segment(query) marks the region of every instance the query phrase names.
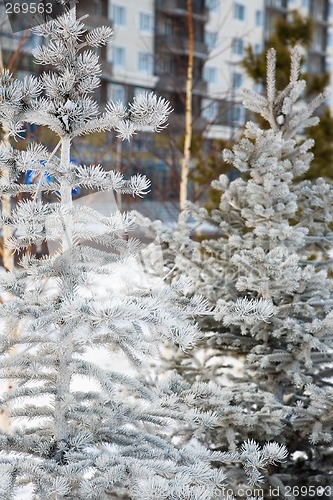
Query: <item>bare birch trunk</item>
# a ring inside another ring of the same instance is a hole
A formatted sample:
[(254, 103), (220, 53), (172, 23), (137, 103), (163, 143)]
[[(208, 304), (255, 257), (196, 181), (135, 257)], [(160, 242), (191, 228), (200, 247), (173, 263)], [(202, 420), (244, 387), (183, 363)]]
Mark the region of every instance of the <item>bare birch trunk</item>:
[(180, 195), (179, 200), (180, 210), (183, 210), (187, 199), (187, 194), (188, 178), (191, 154), (192, 128), (192, 98), (193, 76), (194, 43), (192, 0), (187, 0), (187, 14), (188, 32), (189, 48), (187, 72), (186, 85), (186, 96), (185, 119), (185, 127), (184, 150), (181, 169)]

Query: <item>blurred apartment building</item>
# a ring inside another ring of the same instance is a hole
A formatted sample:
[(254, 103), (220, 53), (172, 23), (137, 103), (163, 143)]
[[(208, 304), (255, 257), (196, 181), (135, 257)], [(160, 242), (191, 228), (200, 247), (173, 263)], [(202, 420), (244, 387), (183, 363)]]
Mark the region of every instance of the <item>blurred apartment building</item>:
[[(194, 36), (194, 69), (193, 102), (194, 124), (198, 129), (207, 128), (207, 136), (214, 138), (227, 138), (233, 135), (234, 130), (244, 123), (244, 110), (240, 104), (239, 91), (242, 86), (254, 87), (253, 81), (248, 78), (240, 64), (245, 54), (245, 47), (250, 43), (255, 53), (263, 51), (278, 17), (288, 18), (292, 10), (296, 9), (305, 16), (311, 17), (314, 27), (313, 43), (306, 57), (307, 71), (313, 73), (330, 71), (333, 53), (333, 2), (326, 0), (244, 0), (192, 0)], [(181, 125), (184, 114), (186, 74), (188, 54), (187, 13), (186, 0), (110, 0), (109, 5), (109, 16), (113, 23), (115, 33), (114, 42), (108, 57), (112, 61), (113, 75), (109, 88), (109, 97), (126, 101), (143, 89), (153, 89), (170, 100), (175, 111), (172, 119), (175, 126)]]
[[(318, 73), (332, 69), (333, 45), (333, 1), (325, 0), (214, 0), (192, 0), (194, 37), (194, 69), (193, 108), (196, 126), (200, 129), (210, 123), (209, 132), (210, 137), (228, 137), (233, 129), (244, 123), (244, 112), (239, 101), (239, 89), (244, 86), (253, 87), (253, 83), (246, 75), (240, 64), (248, 44), (252, 45), (255, 53), (263, 50), (278, 17), (288, 18), (290, 11), (296, 9), (304, 15), (311, 17), (314, 24), (313, 43), (307, 55), (307, 72)], [(102, 25), (112, 25), (115, 33), (113, 44), (101, 50), (103, 83), (99, 98), (102, 102), (110, 99), (128, 102), (141, 90), (153, 90), (169, 99), (174, 107), (173, 122), (181, 126), (184, 112), (186, 74), (188, 53), (187, 13), (187, 0), (79, 0), (77, 13), (90, 15), (85, 21), (91, 27)], [(5, 13), (4, 0), (0, 2), (1, 10), (0, 42), (3, 61), (6, 66), (11, 62), (19, 75), (39, 69), (32, 61), (31, 49), (41, 42), (41, 38), (26, 32), (12, 33)]]
[[(333, 4), (327, 0), (255, 0), (250, 2), (244, 1), (215, 1), (210, 2), (210, 13), (209, 20), (205, 27), (206, 39), (211, 49), (209, 58), (205, 64), (203, 76), (208, 83), (208, 95), (203, 100), (202, 106), (203, 112), (212, 124), (209, 133), (210, 137), (228, 136), (229, 131), (244, 123), (245, 117), (245, 109), (240, 105), (239, 92), (241, 87), (255, 88), (253, 81), (248, 78), (241, 66), (240, 62), (244, 56), (246, 46), (251, 43), (254, 53), (260, 53), (263, 49), (268, 48), (267, 42), (279, 17), (288, 20), (292, 10), (296, 10), (313, 21), (313, 41), (309, 51), (305, 56), (306, 71), (317, 74), (325, 71), (329, 71), (333, 53)], [(330, 106), (333, 110), (333, 99)]]
[[(287, 19), (292, 10), (296, 9), (305, 16), (311, 17), (314, 27), (313, 43), (306, 56), (306, 71), (313, 73), (333, 70), (333, 0), (192, 0), (194, 38), (193, 97), (193, 124), (195, 129), (203, 132), (207, 139), (231, 138), (245, 122), (245, 111), (241, 104), (239, 92), (242, 86), (253, 88), (255, 83), (247, 77), (240, 63), (245, 54), (246, 45), (251, 44), (255, 53), (260, 53), (266, 46), (276, 20), (280, 17)], [(84, 21), (91, 27), (110, 24), (114, 30), (114, 39), (110, 46), (100, 49), (103, 73), (102, 82), (98, 97), (102, 104), (109, 99), (126, 103), (142, 91), (154, 91), (171, 101), (174, 112), (171, 116), (169, 130), (183, 130), (184, 120), (186, 75), (188, 55), (187, 0), (80, 0), (78, 4), (78, 15), (89, 14), (89, 18)], [(6, 66), (14, 59), (13, 65), (19, 76), (40, 69), (32, 63), (31, 49), (40, 43), (41, 39), (25, 32), (12, 34), (2, 5), (2, 20), (0, 35), (3, 61)], [(149, 177), (159, 175), (159, 183), (166, 198), (170, 197), (170, 168), (155, 158), (151, 163), (151, 172), (146, 172)], [(136, 153), (142, 153), (145, 165), (150, 164), (145, 153), (152, 151), (153, 134), (146, 133), (135, 136), (130, 147)], [(19, 46), (19, 55), (15, 57), (15, 51)], [(333, 95), (329, 103), (333, 110)], [(175, 200), (178, 193), (173, 193)]]

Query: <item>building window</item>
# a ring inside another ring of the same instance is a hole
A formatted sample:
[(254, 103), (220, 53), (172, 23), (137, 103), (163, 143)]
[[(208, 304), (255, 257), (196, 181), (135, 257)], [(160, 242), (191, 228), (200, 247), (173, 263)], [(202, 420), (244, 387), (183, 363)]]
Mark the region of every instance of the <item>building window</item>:
[(239, 21), (244, 21), (245, 19), (245, 6), (242, 4), (238, 3), (234, 3), (234, 19), (241, 20)]
[(324, 51), (325, 47), (323, 35), (324, 34), (320, 31), (316, 31), (314, 35), (314, 49), (317, 51)]
[(40, 37), (36, 35), (34, 35), (30, 33), (25, 42), (25, 48), (29, 47), (31, 49), (35, 48), (40, 45), (41, 41), (40, 42)]
[(318, 73), (322, 72), (325, 68), (325, 65), (322, 63), (326, 62), (321, 58), (314, 58), (308, 61), (308, 71), (314, 73)]
[[(133, 139), (133, 149), (138, 152), (151, 151), (153, 147), (153, 143), (152, 134), (148, 132), (149, 133), (142, 133), (134, 136)], [(156, 176), (156, 172), (154, 172), (153, 175), (155, 174)]]
[(215, 48), (217, 44), (218, 33), (214, 31), (205, 31), (204, 41), (209, 50), (211, 50)]
[(327, 47), (331, 47), (332, 45), (332, 34), (331, 32), (327, 32), (326, 37), (326, 45)]
[(29, 76), (29, 73), (26, 71), (17, 71), (15, 76), (18, 80), (22, 81)]
[(304, 60), (301, 65), (301, 70), (303, 73), (307, 73), (309, 71), (309, 67), (308, 60), (304, 59)]
[(328, 5), (328, 17), (333, 17), (333, 2), (329, 2)]
[(100, 15), (98, 16), (102, 15), (102, 1), (100, 0), (96, 0), (93, 2), (94, 6), (95, 15)]
[(229, 116), (229, 124), (232, 126), (239, 126), (244, 124), (245, 120), (245, 110), (242, 106), (236, 105), (230, 109), (228, 114)]
[(158, 67), (160, 75), (161, 74), (171, 75), (174, 74), (174, 61), (172, 57), (165, 55), (167, 56), (162, 57), (158, 62)]
[(264, 90), (264, 87), (262, 83), (256, 83), (255, 85), (254, 83), (253, 89), (256, 93), (261, 94), (263, 94)]
[(243, 56), (244, 52), (244, 42), (242, 38), (234, 38), (232, 44), (232, 51), (234, 55), (236, 55)]
[(133, 96), (136, 97), (143, 93), (146, 93), (151, 91), (151, 89), (149, 89), (142, 87), (135, 87), (133, 92)]
[(153, 72), (153, 57), (151, 53), (139, 52), (138, 57), (138, 70), (145, 73), (152, 74)]
[(218, 115), (218, 102), (214, 100), (210, 99), (202, 99), (202, 102), (201, 115), (206, 121), (211, 123), (216, 120), (216, 119)]
[(233, 72), (232, 77), (232, 88), (235, 90), (241, 89), (239, 88), (242, 87), (243, 83), (243, 77), (242, 73), (237, 72)]
[(261, 10), (256, 10), (255, 15), (255, 23), (257, 27), (261, 27), (263, 24), (263, 11)]
[(114, 3), (111, 7), (111, 18), (115, 27), (125, 27), (126, 25), (126, 8), (123, 6), (118, 5)]
[(218, 71), (216, 67), (208, 66), (204, 68), (203, 77), (203, 78), (206, 83), (213, 84), (217, 84), (218, 80)]
[(254, 46), (253, 50), (254, 54), (255, 55), (259, 55), (262, 51), (262, 44), (260, 43), (255, 43)]
[(125, 48), (121, 47), (113, 46), (112, 49), (112, 64), (117, 68), (125, 68), (126, 62), (125, 52)]
[(278, 8), (282, 8), (287, 9), (288, 7), (288, 0), (269, 0), (271, 1), (271, 5), (276, 7)]
[(320, 20), (320, 21), (325, 19), (324, 11), (323, 6), (324, 5), (314, 4), (313, 14), (315, 18), (315, 19)]
[(143, 138), (139, 136), (135, 136), (132, 142), (134, 151), (139, 152), (147, 151), (146, 147), (145, 146), (145, 142)]
[(210, 12), (211, 13), (217, 13), (219, 10), (220, 4), (220, 0), (205, 0), (205, 6)]
[(309, 8), (309, 0), (302, 0), (302, 7), (307, 8)]
[(148, 13), (140, 12), (139, 15), (139, 30), (140, 32), (145, 34), (152, 35), (154, 32), (154, 18), (152, 14)]
[(173, 20), (170, 18), (163, 18), (159, 23), (159, 32), (161, 35), (172, 36), (174, 33), (174, 27)]
[(109, 85), (109, 99), (114, 102), (121, 102), (122, 104), (126, 104), (126, 90), (124, 86), (119, 84), (115, 84), (113, 83)]

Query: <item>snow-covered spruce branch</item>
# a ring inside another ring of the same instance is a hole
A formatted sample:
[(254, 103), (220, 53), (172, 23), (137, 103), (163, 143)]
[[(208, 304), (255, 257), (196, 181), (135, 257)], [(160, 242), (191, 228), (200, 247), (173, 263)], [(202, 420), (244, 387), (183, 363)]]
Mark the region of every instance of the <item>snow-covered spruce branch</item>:
[[(138, 175), (126, 180), (118, 173), (104, 171), (102, 166), (77, 166), (70, 162), (71, 141), (75, 137), (95, 131), (110, 130), (125, 140), (143, 128), (158, 131), (165, 127), (171, 108), (165, 99), (147, 93), (137, 96), (127, 108), (117, 103), (108, 103), (104, 113), (100, 113), (97, 103), (90, 95), (99, 85), (101, 72), (97, 54), (88, 48), (106, 44), (111, 38), (111, 29), (103, 27), (87, 32), (82, 22), (76, 18), (74, 5), (63, 16), (33, 29), (35, 33), (48, 39), (47, 44), (35, 50), (35, 57), (40, 64), (53, 66), (55, 70), (19, 83), (8, 71), (2, 74), (0, 82), (0, 118), (12, 137), (18, 139), (25, 122), (44, 125), (57, 134), (59, 140), (53, 152), (38, 144), (30, 144), (24, 153), (2, 143), (0, 150), (0, 168), (9, 172), (10, 186), (0, 186), (3, 193), (31, 192), (34, 196), (19, 203), (11, 215), (2, 216), (2, 223), (17, 230), (8, 244), (21, 255), (18, 269), (1, 277), (0, 289), (9, 295), (9, 300), (0, 305), (0, 318), (6, 320), (0, 340), (0, 377), (12, 380), (13, 388), (1, 396), (1, 409), (11, 417), (11, 433), (0, 431), (0, 497), (9, 499), (21, 494), (21, 486), (30, 487), (30, 496), (37, 500), (48, 498), (105, 499), (124, 496), (135, 499), (216, 498), (225, 479), (224, 466), (243, 468), (250, 484), (261, 478), (259, 469), (276, 460), (284, 460), (283, 452), (278, 456), (273, 446), (266, 460), (256, 460), (258, 450), (244, 452), (246, 447), (230, 455), (208, 450), (193, 443), (183, 446), (174, 444), (170, 437), (170, 427), (188, 426), (194, 429), (213, 426), (216, 418), (214, 412), (193, 408), (178, 396), (170, 384), (163, 390), (144, 380), (148, 356), (156, 355), (162, 338), (174, 343), (185, 351), (191, 349), (201, 335), (195, 320), (209, 310), (207, 301), (200, 295), (186, 296), (184, 280), (170, 286), (143, 275), (138, 256), (140, 245), (125, 235), (132, 226), (132, 217), (116, 213), (106, 217), (87, 207), (72, 204), (72, 188), (76, 186), (115, 191), (141, 196), (147, 193), (151, 183), (144, 176)], [(127, 359), (132, 369), (141, 368), (142, 380), (103, 367), (99, 359), (88, 359), (95, 352), (108, 356), (117, 353)], [(59, 241), (57, 251), (40, 259), (29, 253), (36, 243)], [(25, 188), (19, 179), (29, 171), (33, 171), (35, 185)], [(52, 203), (44, 202), (43, 192), (56, 192), (59, 198)], [(221, 462), (220, 470), (211, 466), (211, 462)], [(93, 382), (93, 388), (86, 387), (86, 380)], [(9, 335), (15, 326), (15, 337)]]
[[(301, 60), (300, 49), (296, 47), (291, 50), (291, 60), (290, 83), (286, 88), (280, 91), (276, 91), (275, 84), (276, 50), (270, 49), (267, 53), (267, 96), (266, 98), (248, 89), (244, 90), (244, 99), (243, 104), (250, 110), (261, 115), (267, 121), (274, 132), (282, 130), (286, 138), (290, 138), (294, 136), (301, 127), (305, 128), (318, 124), (318, 117), (312, 116), (315, 109), (317, 109), (327, 96), (325, 92), (317, 96), (307, 105), (299, 101), (306, 86), (305, 80), (299, 80)], [(298, 106), (294, 105), (298, 100)]]
[[(196, 349), (185, 353), (169, 349), (165, 356), (164, 370), (177, 370), (194, 388), (183, 388), (183, 394), (193, 405), (217, 413), (219, 422), (216, 428), (205, 430), (197, 439), (213, 449), (233, 449), (249, 438), (261, 443), (265, 440), (275, 440), (286, 445), (290, 453), (285, 462), (271, 474), (267, 471), (263, 485), (265, 498), (272, 485), (278, 485), (282, 493), (285, 487), (331, 486), (333, 470), (327, 465), (333, 461), (332, 433), (333, 417), (332, 413), (333, 389), (331, 378), (333, 345), (332, 326), (332, 252), (333, 188), (325, 179), (302, 180), (311, 165), (313, 141), (305, 138), (303, 129), (318, 123), (318, 117), (313, 115), (325, 97), (325, 92), (305, 103), (304, 94), (305, 82), (300, 79), (300, 51), (296, 48), (291, 51), (290, 83), (283, 90), (276, 86), (276, 58), (280, 56), (270, 49), (267, 55), (267, 84), (265, 96), (246, 89), (243, 94), (245, 107), (261, 116), (267, 123), (247, 122), (242, 138), (232, 149), (223, 151), (224, 160), (239, 171), (239, 177), (232, 181), (223, 174), (211, 184), (221, 193), (218, 205), (211, 213), (191, 205), (172, 231), (157, 224), (144, 223), (163, 243), (165, 250), (165, 274), (170, 282), (178, 276), (190, 276), (194, 283), (191, 292), (201, 293), (215, 309), (215, 318), (204, 316), (198, 319), (203, 335)], [(191, 240), (193, 219), (200, 224), (209, 224), (218, 229), (212, 237), (199, 242)], [(242, 474), (228, 469), (228, 477), (236, 487), (243, 481)], [(182, 434), (183, 443), (191, 438), (191, 432)], [(187, 221), (189, 210), (192, 216), (191, 227)], [(207, 378), (215, 383), (212, 388), (206, 384)]]
[(222, 301), (218, 301), (218, 308), (216, 312), (216, 319), (222, 320), (227, 325), (231, 323), (236, 324), (241, 324), (244, 322), (250, 324), (254, 324), (260, 322), (260, 321), (269, 322), (271, 317), (273, 316), (276, 311), (272, 301), (263, 299), (255, 300), (257, 299), (238, 298), (234, 304), (230, 304)]

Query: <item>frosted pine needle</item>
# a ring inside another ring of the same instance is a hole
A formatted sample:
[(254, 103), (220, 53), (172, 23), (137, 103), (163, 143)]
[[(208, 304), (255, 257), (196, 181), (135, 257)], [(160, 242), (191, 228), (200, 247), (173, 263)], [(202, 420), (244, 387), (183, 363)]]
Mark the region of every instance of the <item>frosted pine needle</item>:
[(139, 125), (151, 127), (156, 131), (161, 130), (167, 126), (167, 119), (172, 110), (168, 101), (161, 97), (157, 97), (154, 93), (142, 93), (135, 97), (129, 107), (131, 120)]

